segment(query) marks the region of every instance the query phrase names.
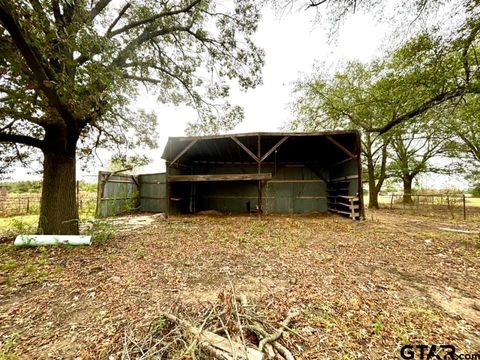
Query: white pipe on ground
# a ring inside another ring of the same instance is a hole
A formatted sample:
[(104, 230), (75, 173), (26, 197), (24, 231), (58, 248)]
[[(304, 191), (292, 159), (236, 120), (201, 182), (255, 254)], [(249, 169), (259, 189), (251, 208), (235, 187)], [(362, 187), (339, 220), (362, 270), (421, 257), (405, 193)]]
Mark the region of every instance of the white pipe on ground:
[(14, 243), (15, 246), (31, 246), (54, 245), (91, 245), (91, 236), (79, 235), (18, 235), (15, 240)]

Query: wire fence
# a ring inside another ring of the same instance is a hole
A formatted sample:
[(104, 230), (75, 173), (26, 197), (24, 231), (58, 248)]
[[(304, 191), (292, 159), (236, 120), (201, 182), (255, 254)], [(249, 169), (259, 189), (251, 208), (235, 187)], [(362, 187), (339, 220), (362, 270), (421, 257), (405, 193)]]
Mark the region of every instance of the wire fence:
[[(0, 217), (7, 217), (25, 215), (35, 215), (39, 214), (41, 197), (39, 193), (30, 193), (32, 194), (19, 195), (15, 194), (4, 197), (0, 196)], [(86, 192), (79, 192), (77, 198), (79, 213), (86, 215), (95, 215), (96, 197), (96, 193)]]
[(480, 198), (470, 196), (463, 194), (444, 194), (440, 193), (432, 194), (414, 194), (392, 193), (390, 194), (383, 194), (379, 195), (379, 204), (381, 208), (414, 214), (428, 216), (443, 218), (459, 219), (468, 220), (466, 219), (480, 216)]

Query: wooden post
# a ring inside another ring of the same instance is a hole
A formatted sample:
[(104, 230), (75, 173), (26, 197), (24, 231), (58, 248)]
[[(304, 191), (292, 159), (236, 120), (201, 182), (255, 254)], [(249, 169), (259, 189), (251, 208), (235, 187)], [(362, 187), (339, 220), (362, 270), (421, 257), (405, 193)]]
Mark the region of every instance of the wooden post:
[(466, 219), (466, 201), (465, 194), (462, 195), (463, 209), (463, 217), (465, 221)]
[(165, 217), (168, 218), (170, 214), (170, 206), (171, 190), (171, 186), (169, 181), (170, 169), (170, 164), (167, 160), (166, 165), (166, 208), (166, 212)]
[(103, 179), (102, 172), (99, 172), (98, 176), (97, 185), (97, 200), (95, 213), (95, 217), (99, 217), (101, 209), (101, 201), (103, 190), (102, 192), (103, 184)]
[(355, 214), (354, 203), (354, 199), (352, 198), (349, 199), (351, 210), (351, 214), (352, 220), (355, 220)]
[[(257, 207), (258, 207), (258, 217), (261, 218), (262, 210), (262, 182), (260, 179), (258, 182)], [(262, 163), (261, 156), (261, 138), (259, 134), (257, 137), (257, 158), (259, 159), (257, 168), (258, 170), (258, 174), (262, 173), (261, 172), (261, 161)]]
[(359, 209), (359, 219), (361, 219), (365, 220), (365, 211), (363, 193), (362, 169), (361, 160), (361, 139), (360, 134), (357, 130), (356, 135), (356, 154), (355, 159), (357, 167), (358, 181), (358, 187)]
[(393, 207), (393, 200), (394, 196), (395, 195), (391, 194), (390, 209), (391, 211)]
[(76, 183), (76, 199), (77, 209), (79, 206), (79, 180), (77, 180)]

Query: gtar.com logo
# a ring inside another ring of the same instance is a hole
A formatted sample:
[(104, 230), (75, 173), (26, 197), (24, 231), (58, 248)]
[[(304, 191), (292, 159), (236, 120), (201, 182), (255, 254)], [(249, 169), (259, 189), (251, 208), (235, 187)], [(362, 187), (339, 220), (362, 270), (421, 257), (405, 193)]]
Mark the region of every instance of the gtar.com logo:
[(402, 359), (406, 359), (433, 360), (433, 359), (444, 360), (456, 359), (455, 346), (451, 345), (412, 345), (404, 345), (400, 350), (400, 354)]

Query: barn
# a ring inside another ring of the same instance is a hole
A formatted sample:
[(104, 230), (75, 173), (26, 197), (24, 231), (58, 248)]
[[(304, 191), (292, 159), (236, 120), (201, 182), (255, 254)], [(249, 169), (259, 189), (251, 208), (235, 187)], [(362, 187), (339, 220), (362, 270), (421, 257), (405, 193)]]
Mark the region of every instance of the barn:
[(98, 180), (97, 217), (105, 217), (133, 211), (162, 212), (166, 214), (189, 214), (207, 210), (215, 210), (227, 213), (287, 213), (331, 212), (355, 219), (364, 218), (360, 154), (360, 134), (356, 131), (333, 131), (309, 133), (252, 133), (189, 137), (169, 137), (162, 156), (166, 163), (166, 173), (131, 175), (118, 172), (100, 172)]
[(336, 131), (332, 132), (298, 133), (252, 133), (206, 136), (184, 137), (170, 137), (164, 150), (162, 157), (166, 162), (166, 214), (194, 213), (211, 209), (231, 213), (286, 213), (331, 212), (357, 219), (364, 217), (363, 204), (360, 153), (360, 137), (358, 131)]

